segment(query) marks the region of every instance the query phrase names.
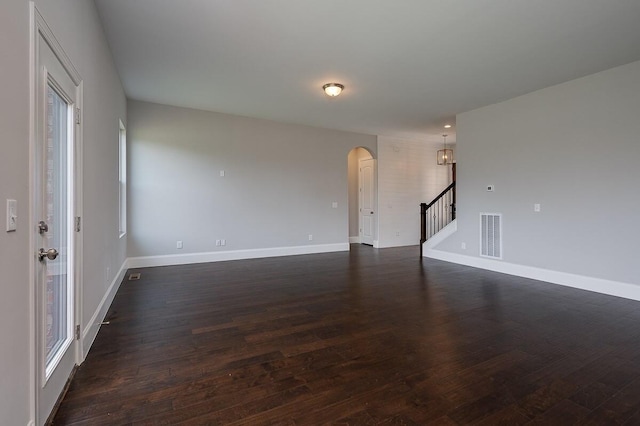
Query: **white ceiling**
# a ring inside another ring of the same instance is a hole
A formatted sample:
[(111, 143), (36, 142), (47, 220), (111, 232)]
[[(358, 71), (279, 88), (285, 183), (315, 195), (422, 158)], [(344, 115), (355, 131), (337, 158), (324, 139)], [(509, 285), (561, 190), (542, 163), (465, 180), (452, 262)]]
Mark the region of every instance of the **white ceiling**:
[[(640, 0), (235, 0), (95, 0), (127, 95), (135, 99), (246, 116), (385, 136), (416, 137), (441, 134), (443, 124), (455, 121), (455, 114), (640, 59)], [(325, 82), (341, 82), (347, 87), (339, 98), (329, 100), (320, 89)]]

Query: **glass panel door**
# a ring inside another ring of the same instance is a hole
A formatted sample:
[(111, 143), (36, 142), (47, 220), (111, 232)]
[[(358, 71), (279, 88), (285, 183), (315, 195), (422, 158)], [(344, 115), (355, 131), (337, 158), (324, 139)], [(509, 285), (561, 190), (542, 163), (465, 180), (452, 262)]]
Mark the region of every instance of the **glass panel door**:
[[(71, 251), (70, 214), (73, 210), (70, 204), (69, 166), (72, 147), (72, 108), (50, 83), (47, 85), (46, 104), (46, 138), (44, 152), (43, 194), (44, 222), (47, 230), (41, 232), (43, 248), (48, 252), (43, 260), (46, 265), (45, 280), (45, 368), (48, 377), (65, 347), (73, 338), (70, 311), (72, 292), (70, 285), (72, 281), (72, 272), (70, 268), (69, 255)], [(49, 253), (51, 249), (57, 251), (57, 257)]]
[(33, 100), (35, 107), (34, 121), (33, 164), (32, 187), (34, 198), (31, 233), (32, 238), (34, 278), (34, 335), (37, 354), (37, 367), (34, 375), (35, 385), (34, 400), (35, 424), (45, 424), (65, 386), (79, 358), (80, 345), (75, 332), (80, 314), (76, 299), (80, 284), (75, 273), (77, 264), (75, 247), (81, 236), (74, 228), (74, 218), (78, 209), (76, 193), (79, 177), (76, 153), (80, 146), (81, 126), (75, 118), (77, 109), (82, 101), (82, 82), (79, 75), (33, 4), (32, 17), (36, 33), (33, 42), (34, 65)]

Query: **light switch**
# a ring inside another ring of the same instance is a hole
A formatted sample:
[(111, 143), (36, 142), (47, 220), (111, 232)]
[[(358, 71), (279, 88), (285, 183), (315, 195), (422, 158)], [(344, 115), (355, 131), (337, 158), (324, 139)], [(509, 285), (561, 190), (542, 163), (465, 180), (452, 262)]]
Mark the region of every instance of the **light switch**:
[(541, 210), (541, 205), (539, 203), (535, 203), (534, 206), (534, 212), (540, 212)]
[(332, 202), (332, 208), (336, 209), (338, 206), (338, 202)]
[(11, 232), (16, 231), (17, 227), (17, 201), (12, 199), (7, 199), (6, 210), (6, 231)]
[(225, 176), (225, 172), (224, 170), (220, 170), (219, 175), (221, 176), (219, 177), (223, 177)]

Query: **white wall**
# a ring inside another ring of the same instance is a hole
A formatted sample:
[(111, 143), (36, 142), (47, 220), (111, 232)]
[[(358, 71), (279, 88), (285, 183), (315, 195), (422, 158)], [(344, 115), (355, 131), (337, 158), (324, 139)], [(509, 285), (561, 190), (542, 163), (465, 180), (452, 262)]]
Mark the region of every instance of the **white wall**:
[[(3, 148), (0, 157), (0, 224), (0, 272), (3, 293), (0, 299), (0, 337), (4, 343), (0, 352), (0, 423), (9, 425), (26, 425), (31, 419), (29, 404), (29, 374), (30, 332), (29, 315), (30, 297), (29, 260), (33, 255), (29, 250), (29, 148), (29, 2), (24, 0), (3, 0), (0, 16), (0, 54), (3, 59), (0, 68), (0, 78), (4, 83), (0, 113), (0, 140)], [(85, 166), (84, 187), (84, 292), (82, 325), (86, 325), (105, 294), (107, 282), (112, 282), (126, 257), (126, 241), (118, 239), (117, 216), (117, 156), (118, 118), (126, 119), (126, 100), (110, 55), (93, 2), (89, 0), (64, 0), (53, 2), (38, 0), (37, 6), (84, 80), (84, 162)], [(18, 231), (13, 233), (4, 233), (5, 213), (5, 201), (8, 197), (18, 200)], [(110, 264), (109, 276), (104, 275)]]
[[(28, 229), (29, 187), (28, 161), (29, 155), (29, 83), (28, 79), (29, 47), (29, 14), (27, 1), (21, 0), (3, 0), (0, 15), (0, 81), (4, 82), (0, 107), (0, 144), (2, 148), (0, 159), (0, 285), (2, 292), (0, 299), (0, 337), (2, 341), (0, 355), (0, 423), (10, 425), (26, 425), (30, 417), (29, 410), (29, 275)], [(11, 233), (5, 233), (6, 198), (16, 199), (18, 203), (18, 231)]]
[(420, 203), (430, 201), (448, 186), (451, 178), (451, 166), (437, 166), (436, 161), (436, 151), (442, 148), (442, 140), (432, 139), (410, 140), (378, 136), (378, 233), (379, 247), (418, 245), (420, 238)]
[[(479, 243), (479, 212), (503, 212), (504, 262), (625, 283), (640, 284), (638, 262), (640, 227), (640, 62), (636, 62), (548, 88), (504, 102), (461, 114), (457, 117), (458, 203), (458, 231), (437, 248), (446, 252), (478, 257)], [(485, 184), (494, 184), (496, 189), (494, 193), (485, 192)], [(541, 203), (541, 212), (534, 213), (534, 203)], [(461, 242), (466, 242), (466, 250), (461, 249)]]
[[(294, 125), (135, 101), (130, 101), (128, 136), (130, 145), (129, 154), (129, 255), (133, 257), (217, 252), (348, 243), (349, 231), (347, 156), (354, 147), (363, 146), (375, 152), (376, 138), (372, 136)], [(226, 246), (216, 246), (216, 240), (226, 239)], [(183, 241), (183, 249), (176, 249), (177, 240)], [(339, 203), (337, 209), (331, 208), (334, 201)], [(308, 234), (313, 234), (313, 241), (308, 240)]]

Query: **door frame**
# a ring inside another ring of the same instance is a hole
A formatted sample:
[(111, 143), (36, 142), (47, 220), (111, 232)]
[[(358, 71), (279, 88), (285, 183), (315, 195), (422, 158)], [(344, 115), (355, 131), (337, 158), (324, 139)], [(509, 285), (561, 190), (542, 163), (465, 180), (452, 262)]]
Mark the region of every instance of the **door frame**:
[[(79, 122), (75, 126), (73, 147), (74, 153), (72, 196), (74, 200), (74, 216), (77, 220), (82, 217), (83, 211), (83, 154), (82, 150), (83, 142), (83, 80), (52, 31), (37, 8), (34, 2), (29, 1), (30, 17), (30, 51), (29, 82), (30, 96), (29, 155), (29, 254), (29, 333), (29, 365), (30, 415), (32, 424), (42, 424), (48, 419), (39, 417), (39, 387), (44, 384), (41, 370), (38, 319), (37, 278), (36, 269), (38, 265), (36, 258), (36, 226), (38, 213), (36, 209), (38, 163), (37, 159), (38, 142), (38, 92), (41, 68), (39, 59), (40, 39), (45, 41), (73, 82), (76, 87), (76, 106)], [(82, 227), (79, 231), (73, 230), (74, 249), (74, 295), (73, 318), (74, 328), (78, 326), (82, 329), (83, 248)], [(80, 364), (83, 359), (82, 331), (79, 338), (73, 340), (71, 349), (76, 365)]]

